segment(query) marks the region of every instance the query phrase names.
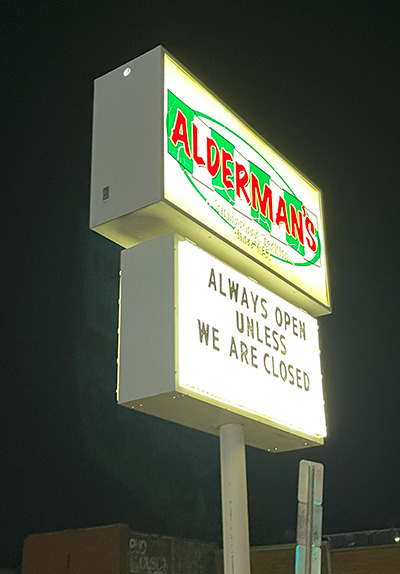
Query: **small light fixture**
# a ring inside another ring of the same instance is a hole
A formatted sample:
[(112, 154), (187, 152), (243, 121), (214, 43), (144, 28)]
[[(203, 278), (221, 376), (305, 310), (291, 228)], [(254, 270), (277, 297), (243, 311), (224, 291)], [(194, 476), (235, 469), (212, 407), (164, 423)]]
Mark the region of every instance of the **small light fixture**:
[(393, 539), (395, 543), (400, 543), (400, 535), (397, 534), (394, 538), (395, 539)]
[(130, 75), (131, 71), (132, 70), (128, 67), (124, 69), (123, 73), (124, 77), (126, 77)]

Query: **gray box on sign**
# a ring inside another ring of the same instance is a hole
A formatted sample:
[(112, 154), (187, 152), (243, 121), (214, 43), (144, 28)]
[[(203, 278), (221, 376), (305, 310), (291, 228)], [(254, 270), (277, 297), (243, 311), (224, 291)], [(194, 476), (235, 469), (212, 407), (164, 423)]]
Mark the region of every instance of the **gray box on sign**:
[[(163, 197), (162, 166), (163, 128), (163, 98), (162, 83), (163, 71), (162, 48), (158, 47), (133, 61), (116, 69), (95, 81), (94, 96), (90, 226), (125, 247), (132, 245), (141, 241), (140, 220), (135, 221), (135, 232), (131, 227), (130, 214), (161, 201)], [(124, 75), (124, 70), (130, 70), (130, 74)], [(144, 228), (148, 224), (145, 215)], [(132, 232), (138, 236), (132, 238)]]
[(244, 426), (246, 444), (266, 450), (278, 452), (304, 448), (304, 440), (310, 446), (317, 446), (322, 443), (297, 431), (295, 435), (277, 423), (266, 424), (252, 415), (247, 416), (237, 409), (213, 403), (208, 400), (189, 396), (180, 388), (177, 357), (178, 345), (177, 271), (176, 244), (183, 239), (173, 233), (150, 240), (121, 252), (120, 308), (117, 399), (119, 404), (132, 409), (212, 434), (218, 435), (220, 425), (238, 422)]

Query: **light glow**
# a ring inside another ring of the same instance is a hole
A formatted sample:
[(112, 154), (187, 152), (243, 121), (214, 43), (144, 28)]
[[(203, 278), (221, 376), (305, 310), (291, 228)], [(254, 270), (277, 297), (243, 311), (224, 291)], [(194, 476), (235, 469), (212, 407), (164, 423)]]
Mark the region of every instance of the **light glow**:
[(282, 426), (317, 438), (326, 437), (326, 431), (317, 321), (308, 314), (293, 306), (247, 277), (186, 241), (178, 243), (178, 378), (177, 389), (189, 395), (235, 411), (264, 423)]
[(324, 305), (330, 306), (329, 296), (320, 192), (265, 142), (169, 57), (165, 55), (164, 116), (164, 156), (165, 198), (245, 253), (251, 256), (286, 280)]

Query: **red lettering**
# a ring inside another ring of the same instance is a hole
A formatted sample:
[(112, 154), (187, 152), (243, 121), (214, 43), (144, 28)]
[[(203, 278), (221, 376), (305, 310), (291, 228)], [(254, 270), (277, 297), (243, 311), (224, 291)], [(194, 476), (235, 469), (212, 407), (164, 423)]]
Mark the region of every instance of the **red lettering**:
[(307, 216), (305, 219), (305, 226), (306, 230), (309, 235), (306, 239), (308, 245), (313, 252), (317, 252), (317, 245), (315, 237), (315, 227), (313, 223), (309, 217)]
[(265, 182), (264, 187), (263, 194), (261, 194), (258, 177), (253, 173), (251, 173), (251, 186), (252, 202), (252, 206), (254, 210), (258, 211), (257, 202), (261, 213), (263, 216), (267, 217), (267, 208), (269, 218), (271, 218), (272, 212), (272, 190)]
[(245, 167), (237, 162), (235, 162), (235, 174), (236, 194), (239, 198), (242, 192), (248, 204), (250, 203), (250, 199), (247, 192), (245, 188), (249, 180), (249, 176)]
[(182, 142), (184, 146), (185, 153), (189, 158), (191, 157), (188, 136), (187, 122), (186, 118), (182, 112), (178, 109), (174, 125), (171, 136), (171, 140), (176, 147), (178, 142)]
[(291, 204), (290, 207), (291, 232), (292, 238), (298, 238), (301, 244), (304, 245), (304, 240), (303, 219), (303, 214), (300, 210), (298, 213), (298, 219), (297, 217), (296, 210), (293, 204)]
[[(220, 155), (218, 147), (215, 141), (211, 138), (207, 138), (207, 169), (212, 177), (216, 176), (219, 170), (220, 159)], [(213, 151), (214, 149), (214, 160), (213, 157)]]
[(205, 161), (202, 157), (198, 155), (198, 129), (194, 122), (192, 124), (192, 128), (193, 158), (194, 160), (198, 165), (203, 166), (205, 165)]
[(287, 217), (286, 204), (282, 196), (280, 196), (279, 199), (278, 207), (276, 215), (276, 219), (275, 222), (278, 226), (283, 222), (285, 223), (286, 233), (290, 234), (289, 226)]
[(233, 158), (231, 153), (222, 148), (222, 181), (226, 189), (234, 189), (234, 185), (232, 180), (227, 178), (233, 178), (233, 173), (231, 169), (227, 164), (229, 160), (229, 162), (233, 162)]

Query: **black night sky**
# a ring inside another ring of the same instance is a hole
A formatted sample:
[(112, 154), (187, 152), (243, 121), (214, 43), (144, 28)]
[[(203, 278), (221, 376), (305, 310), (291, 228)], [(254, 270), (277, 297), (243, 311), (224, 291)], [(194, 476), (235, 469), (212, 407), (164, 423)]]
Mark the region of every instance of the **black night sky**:
[(291, 541), (295, 528), (298, 460), (307, 457), (325, 464), (324, 533), (400, 526), (399, 378), (400, 260), (398, 253), (400, 122), (399, 101), (400, 3), (365, 0), (360, 2), (267, 0), (240, 4), (208, 2), (75, 1), (41, 2), (29, 0), (3, 3), (1, 10), (2, 78), (1, 200), (2, 204), (3, 327), (0, 432), (0, 566), (17, 566), (21, 563), (23, 539), (30, 533), (125, 522), (135, 530), (221, 542), (218, 438), (117, 407), (115, 399), (119, 247), (88, 229), (93, 79), (161, 44), (323, 190), (334, 314), (319, 321), (329, 436), (324, 447), (276, 455), (247, 449), (250, 532), (252, 545)]

